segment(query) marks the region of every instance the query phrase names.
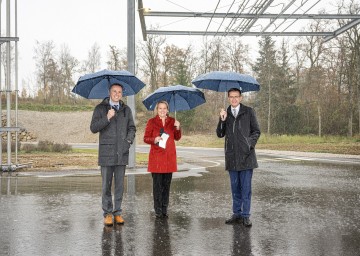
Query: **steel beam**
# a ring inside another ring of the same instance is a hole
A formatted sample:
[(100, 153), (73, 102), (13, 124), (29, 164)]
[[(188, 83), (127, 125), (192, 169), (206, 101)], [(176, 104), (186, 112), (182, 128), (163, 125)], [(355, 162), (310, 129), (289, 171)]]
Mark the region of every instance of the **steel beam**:
[(331, 33), (332, 34), (324, 37), (324, 41), (326, 42), (334, 38), (343, 33), (349, 29), (355, 26), (360, 23), (360, 18), (357, 19), (352, 21), (343, 26)]
[(240, 32), (225, 32), (207, 31), (209, 32), (201, 31), (175, 31), (155, 30), (147, 30), (147, 34), (166, 35), (187, 35), (208, 36), (262, 36), (324, 36), (322, 37), (334, 35), (333, 34), (333, 32)]
[(142, 0), (138, 0), (138, 9), (140, 21), (141, 27), (143, 38), (144, 41), (147, 41), (146, 28), (145, 20), (144, 15), (146, 15), (145, 9), (144, 9)]
[(0, 37), (0, 41), (1, 43), (13, 41), (17, 41), (15, 42), (19, 41), (19, 37)]
[(208, 18), (230, 18), (259, 19), (318, 19), (360, 19), (360, 14), (266, 14), (238, 13), (230, 12), (232, 13), (214, 13), (192, 12), (163, 12), (150, 11), (146, 12), (143, 12), (143, 16), (170, 17)]

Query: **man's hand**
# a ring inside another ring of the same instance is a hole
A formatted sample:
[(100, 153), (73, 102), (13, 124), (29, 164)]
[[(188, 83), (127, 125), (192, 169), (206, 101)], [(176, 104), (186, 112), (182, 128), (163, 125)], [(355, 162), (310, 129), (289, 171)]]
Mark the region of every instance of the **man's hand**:
[(107, 119), (110, 121), (111, 118), (115, 116), (115, 110), (114, 109), (110, 109), (107, 114)]
[(225, 121), (227, 117), (227, 112), (222, 108), (220, 112), (220, 117), (222, 121)]

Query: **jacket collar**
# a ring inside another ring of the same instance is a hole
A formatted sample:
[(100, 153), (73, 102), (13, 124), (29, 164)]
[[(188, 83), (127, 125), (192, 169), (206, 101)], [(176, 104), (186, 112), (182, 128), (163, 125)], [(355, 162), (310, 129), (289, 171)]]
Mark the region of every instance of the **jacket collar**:
[[(242, 114), (246, 112), (245, 110), (245, 106), (241, 103), (240, 102), (239, 107), (240, 107), (239, 112), (237, 115), (237, 117)], [(230, 104), (227, 109), (228, 116), (230, 113), (232, 116), (232, 108)]]
[[(107, 107), (111, 106), (110, 101), (110, 99), (111, 98), (107, 97), (101, 102), (102, 105), (106, 105)], [(126, 105), (121, 99), (119, 102), (119, 110), (123, 109)]]

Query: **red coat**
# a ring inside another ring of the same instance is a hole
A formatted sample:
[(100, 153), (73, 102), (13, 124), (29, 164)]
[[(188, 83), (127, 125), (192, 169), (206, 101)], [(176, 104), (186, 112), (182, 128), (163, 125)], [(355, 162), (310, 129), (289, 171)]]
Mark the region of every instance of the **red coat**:
[[(165, 120), (165, 124), (163, 127), (162, 121), (158, 115), (157, 116), (148, 120), (145, 131), (144, 136), (144, 142), (151, 145), (149, 157), (148, 168), (148, 172), (155, 173), (171, 173), (177, 171), (177, 164), (176, 155), (175, 140), (178, 141), (181, 137), (181, 130), (177, 130), (174, 125), (175, 119), (171, 117), (167, 116)], [(160, 135), (160, 129), (163, 128), (166, 133), (170, 135), (166, 143), (166, 149), (160, 147), (154, 143), (155, 138)]]

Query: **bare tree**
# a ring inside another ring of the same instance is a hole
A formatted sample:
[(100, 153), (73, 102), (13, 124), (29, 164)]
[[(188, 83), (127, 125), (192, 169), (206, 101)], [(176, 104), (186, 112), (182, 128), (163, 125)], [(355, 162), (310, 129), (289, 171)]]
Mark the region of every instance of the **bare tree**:
[(140, 68), (144, 73), (145, 75), (149, 77), (150, 90), (153, 91), (158, 87), (159, 79), (160, 66), (161, 64), (160, 55), (162, 51), (162, 47), (165, 42), (165, 38), (161, 36), (153, 35), (149, 35), (146, 42), (141, 44), (140, 57), (144, 64)]
[[(324, 91), (325, 85), (325, 80), (323, 64), (323, 57), (326, 52), (326, 49), (322, 38), (314, 36), (309, 36), (304, 39), (308, 42), (303, 45), (302, 50), (306, 56), (310, 66), (307, 73), (306, 80), (307, 87), (303, 89), (307, 92), (305, 95), (306, 99), (311, 101), (316, 104), (317, 113), (318, 119), (318, 136), (322, 136), (322, 99), (326, 96)], [(310, 26), (311, 31), (316, 32), (323, 31), (328, 23), (318, 20), (313, 22)]]
[(106, 63), (107, 63), (108, 69), (113, 70), (118, 70), (122, 69), (121, 66), (120, 53), (119, 49), (116, 48), (118, 47), (111, 45), (109, 45), (108, 60)]
[(226, 50), (226, 48), (224, 45), (224, 41), (225, 39), (221, 37), (206, 41), (201, 50), (200, 55), (200, 66), (204, 68), (199, 73), (203, 73), (216, 70), (220, 70), (225, 71), (230, 70), (230, 64)]
[(84, 61), (82, 70), (85, 72), (92, 73), (97, 72), (101, 65), (101, 59), (100, 46), (96, 43), (94, 43), (88, 53), (88, 57), (87, 60)]
[(62, 45), (60, 52), (58, 63), (59, 63), (59, 75), (60, 75), (59, 79), (60, 83), (58, 87), (59, 93), (59, 101), (60, 103), (61, 99), (62, 96), (71, 97), (71, 90), (75, 83), (74, 82), (73, 77), (74, 75), (77, 71), (77, 67), (79, 66), (79, 62), (75, 57), (71, 55), (70, 48), (66, 45)]
[(225, 48), (228, 61), (229, 59), (230, 69), (231, 71), (242, 73), (244, 72), (244, 65), (249, 64), (249, 60), (248, 56), (249, 52), (249, 48), (248, 45), (244, 45), (240, 40), (231, 40), (226, 43)]
[(43, 98), (45, 103), (47, 104), (50, 91), (51, 81), (51, 74), (54, 70), (55, 48), (53, 41), (37, 42), (36, 41), (35, 51), (34, 49), (35, 54), (34, 58), (36, 62), (37, 72), (37, 79), (39, 86), (39, 90), (38, 92), (39, 96)]
[(168, 82), (171, 81), (170, 75), (170, 71), (174, 68), (176, 61), (176, 55), (177, 57), (178, 53), (180, 50), (177, 46), (173, 45), (172, 45), (168, 46), (165, 46), (164, 50), (162, 52), (163, 57), (162, 58), (162, 69), (161, 80), (162, 84), (166, 85), (170, 83)]

